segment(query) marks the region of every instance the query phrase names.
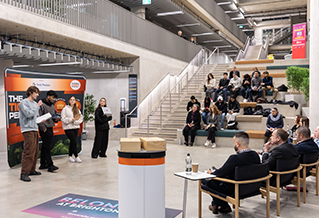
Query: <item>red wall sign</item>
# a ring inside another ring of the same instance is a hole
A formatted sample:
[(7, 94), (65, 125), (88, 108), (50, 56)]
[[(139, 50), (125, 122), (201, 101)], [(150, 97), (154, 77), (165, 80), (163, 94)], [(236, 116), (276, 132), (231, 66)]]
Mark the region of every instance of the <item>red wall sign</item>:
[(302, 59), (306, 58), (306, 31), (307, 31), (306, 27), (306, 23), (300, 23), (302, 24), (297, 24), (293, 25), (293, 31), (292, 50), (292, 59)]

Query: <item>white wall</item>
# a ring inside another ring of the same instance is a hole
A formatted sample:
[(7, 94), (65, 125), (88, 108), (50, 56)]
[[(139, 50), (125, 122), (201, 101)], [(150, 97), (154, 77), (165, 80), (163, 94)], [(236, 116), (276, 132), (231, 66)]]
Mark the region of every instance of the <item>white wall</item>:
[(277, 29), (282, 28), (288, 25), (290, 25), (290, 19), (285, 20), (267, 21), (266, 21), (258, 23), (258, 27), (257, 25), (254, 29), (254, 35), (256, 39), (256, 45), (262, 45), (263, 41), (263, 30), (268, 29)]

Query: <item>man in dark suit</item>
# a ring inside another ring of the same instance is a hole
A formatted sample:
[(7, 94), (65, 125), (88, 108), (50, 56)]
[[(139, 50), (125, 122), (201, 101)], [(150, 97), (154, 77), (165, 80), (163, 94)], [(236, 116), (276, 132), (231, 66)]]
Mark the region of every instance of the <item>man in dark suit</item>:
[[(217, 177), (231, 179), (233, 180), (235, 177), (235, 167), (239, 166), (260, 164), (260, 159), (257, 153), (249, 148), (249, 137), (247, 133), (243, 132), (238, 132), (233, 136), (234, 147), (236, 154), (231, 155), (224, 164), (221, 168), (217, 169), (213, 172), (208, 169), (207, 173), (216, 175)], [(211, 180), (206, 183), (210, 188), (227, 195), (234, 195), (234, 185), (228, 183), (222, 182), (215, 180)], [(209, 209), (215, 214), (218, 214), (218, 212), (224, 213), (228, 213), (232, 211), (230, 207), (227, 202), (221, 200), (213, 197), (212, 205), (209, 205)], [(207, 181), (205, 180), (202, 182), (204, 183)]]
[[(295, 146), (289, 143), (288, 142), (288, 134), (285, 130), (281, 129), (275, 129), (273, 132), (271, 137), (271, 141), (266, 143), (264, 146), (264, 151), (262, 157), (262, 163), (268, 162), (269, 164), (269, 169), (272, 170), (276, 170), (276, 163), (277, 159), (287, 159), (297, 157), (299, 156), (298, 152)], [(271, 146), (276, 146), (271, 152), (270, 150)]]
[(296, 136), (298, 143), (296, 146), (297, 149), (299, 154), (302, 155), (308, 153), (318, 153), (319, 151), (319, 149), (317, 145), (311, 137), (310, 130), (308, 127), (302, 126), (296, 130)]

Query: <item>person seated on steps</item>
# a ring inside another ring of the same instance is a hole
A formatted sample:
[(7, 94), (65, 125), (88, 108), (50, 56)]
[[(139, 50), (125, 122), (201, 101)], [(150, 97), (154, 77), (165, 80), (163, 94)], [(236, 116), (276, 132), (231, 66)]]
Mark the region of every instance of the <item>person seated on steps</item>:
[[(207, 173), (216, 175), (217, 177), (231, 179), (229, 180), (234, 180), (235, 176), (235, 168), (238, 166), (245, 166), (250, 165), (261, 164), (259, 155), (254, 151), (249, 148), (249, 135), (245, 132), (236, 132), (233, 138), (234, 148), (236, 154), (230, 155), (226, 161), (221, 168), (217, 169), (214, 171), (208, 170)], [(233, 184), (227, 183), (212, 179), (208, 181), (202, 179), (202, 184), (207, 184), (208, 187), (229, 196), (234, 196), (235, 188)], [(232, 210), (228, 203), (218, 198), (212, 197), (213, 200), (209, 206), (209, 210), (211, 210), (213, 214), (224, 213), (228, 213), (232, 211)]]
[(197, 104), (199, 107), (199, 109), (201, 105), (200, 104), (195, 97), (196, 96), (191, 96), (190, 99), (192, 99), (188, 102), (187, 106), (187, 110), (186, 108), (187, 112), (191, 110), (194, 104)]
[(238, 71), (236, 66), (234, 66), (232, 71), (230, 71), (229, 76), (229, 80), (231, 80), (232, 79), (234, 74), (237, 73), (237, 76), (240, 77), (240, 72)]
[(211, 98), (209, 97), (205, 97), (203, 104), (204, 108), (200, 109), (202, 110), (202, 117), (204, 124), (208, 125), (207, 124), (207, 120), (209, 116), (209, 110), (211, 103)]
[(253, 92), (257, 92), (258, 97), (261, 97), (262, 95), (262, 89), (261, 82), (262, 84), (262, 79), (259, 75), (258, 77), (258, 73), (255, 73), (254, 76), (251, 81), (251, 87), (248, 92), (249, 94), (249, 96), (252, 103), (253, 101)]
[[(199, 106), (196, 104), (194, 104), (192, 108), (188, 114), (186, 120), (186, 125), (183, 130), (183, 133), (185, 141), (184, 144), (187, 146), (193, 146), (193, 145), (195, 138), (196, 131), (200, 129), (201, 128), (200, 124), (201, 120), (201, 117), (199, 111)], [(189, 130), (191, 133), (191, 141), (189, 144), (188, 141)]]
[(226, 72), (224, 73), (223, 74), (223, 78), (220, 79), (219, 84), (216, 91), (215, 92), (213, 101), (216, 102), (218, 94), (222, 91), (224, 100), (227, 102), (227, 89), (229, 84), (228, 73)]
[(226, 116), (228, 124), (231, 121), (235, 121), (236, 116), (239, 115), (240, 107), (240, 105), (238, 101), (237, 101), (235, 96), (233, 95), (231, 95), (230, 99), (227, 105), (227, 114)]
[(263, 73), (264, 77), (262, 83), (261, 82), (262, 88), (262, 90), (263, 96), (261, 97), (265, 98), (266, 94), (265, 95), (266, 90), (272, 90), (274, 93), (273, 98), (275, 101), (278, 91), (275, 87), (274, 89), (273, 83), (273, 79), (270, 75), (269, 77), (269, 73), (268, 71), (264, 71)]
[(257, 67), (255, 67), (253, 68), (252, 79), (254, 76), (256, 72), (258, 75), (258, 77), (261, 77), (261, 73), (259, 71)]
[(216, 86), (216, 79), (214, 79), (214, 77), (212, 73), (209, 73), (206, 80), (205, 84), (207, 89), (206, 92), (206, 97), (210, 97), (211, 98), (213, 93), (214, 93)]
[(244, 77), (242, 84), (242, 87), (240, 91), (243, 98), (244, 98), (243, 102), (248, 102), (249, 92), (249, 91), (251, 87), (251, 76), (250, 78), (249, 74), (245, 74)]
[(264, 143), (267, 143), (270, 136), (274, 130), (278, 129), (283, 128), (284, 122), (283, 124), (283, 119), (281, 114), (279, 114), (278, 110), (275, 106), (271, 111), (271, 112), (268, 117), (266, 123), (267, 129), (264, 136)]
[(230, 81), (228, 87), (229, 92), (230, 90), (230, 95), (235, 95), (235, 98), (237, 98), (237, 96), (238, 96), (241, 89), (241, 80), (237, 73), (235, 73), (233, 78)]
[(224, 122), (227, 111), (227, 102), (224, 101), (222, 96), (218, 96), (217, 101), (215, 104), (219, 110), (221, 115), (221, 130), (224, 130)]
[(211, 107), (210, 105), (210, 111), (208, 120), (208, 124), (205, 130), (208, 131), (208, 135), (206, 143), (203, 145), (206, 147), (208, 147), (211, 141), (212, 143), (212, 148), (214, 148), (216, 147), (215, 138), (215, 131), (219, 131), (220, 130), (220, 126), (221, 118), (220, 112), (216, 105), (212, 105)]

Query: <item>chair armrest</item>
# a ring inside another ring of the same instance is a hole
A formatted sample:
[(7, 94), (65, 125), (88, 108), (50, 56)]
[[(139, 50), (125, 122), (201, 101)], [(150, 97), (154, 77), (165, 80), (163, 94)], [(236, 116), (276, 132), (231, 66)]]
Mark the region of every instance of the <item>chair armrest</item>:
[(258, 182), (266, 180), (272, 177), (272, 175), (270, 174), (266, 176), (261, 178), (251, 180), (237, 181), (223, 178), (217, 177), (211, 178), (214, 180), (223, 181), (221, 182), (226, 182), (234, 184), (246, 184)]
[(307, 164), (300, 164), (300, 166), (305, 167), (312, 166), (319, 165), (319, 159), (318, 161), (313, 163)]
[(275, 171), (268, 171), (272, 174), (280, 175), (284, 174), (288, 174), (296, 172), (301, 170), (302, 168), (302, 166), (298, 166), (298, 168), (288, 171), (281, 171), (283, 172)]

